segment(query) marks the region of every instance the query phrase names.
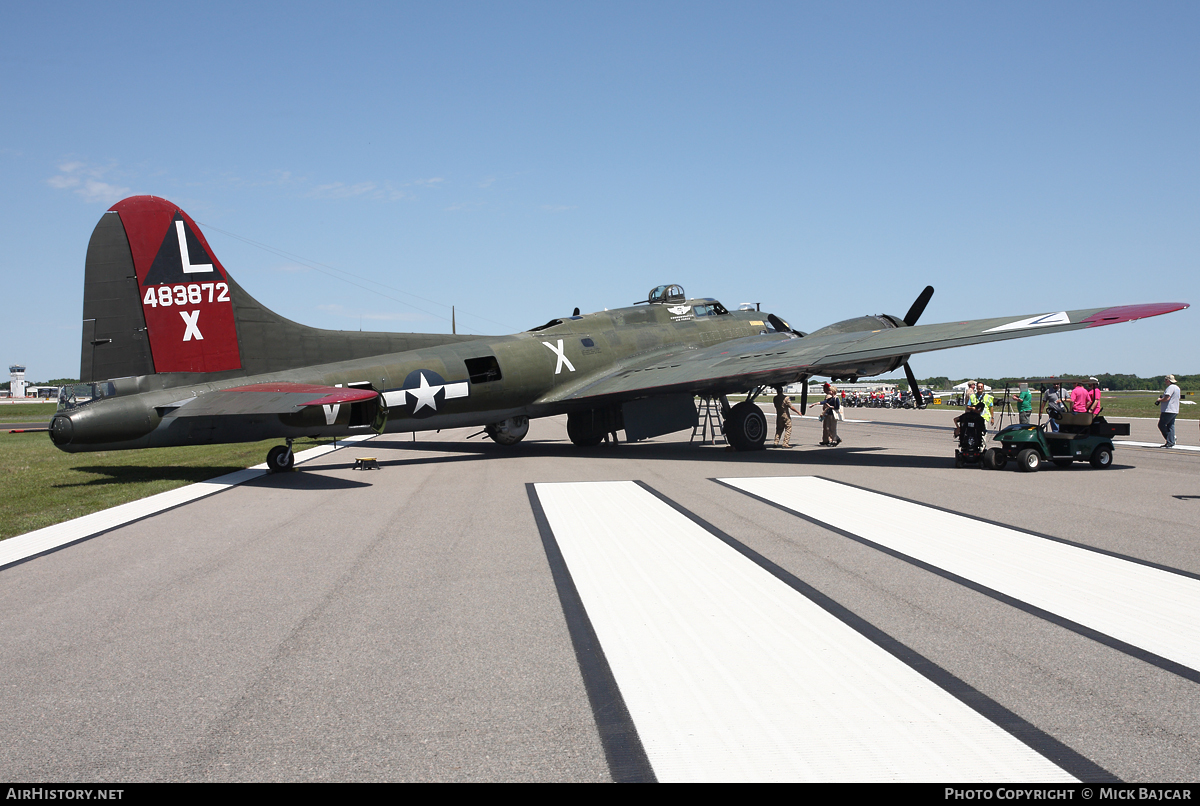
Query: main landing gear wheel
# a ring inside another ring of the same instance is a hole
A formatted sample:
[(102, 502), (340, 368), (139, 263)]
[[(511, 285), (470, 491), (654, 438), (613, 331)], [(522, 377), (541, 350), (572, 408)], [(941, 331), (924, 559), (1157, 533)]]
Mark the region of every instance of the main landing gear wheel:
[(290, 440), (286, 446), (275, 446), (268, 453), (266, 462), (269, 472), (274, 473), (287, 472), (292, 470), (294, 466), (294, 455)]
[(594, 447), (600, 445), (608, 432), (608, 428), (617, 424), (609, 417), (595, 411), (570, 412), (567, 416), (567, 424), (566, 429), (569, 440), (575, 445), (581, 447)]
[(1091, 467), (1098, 469), (1107, 469), (1112, 466), (1113, 458), (1113, 449), (1105, 445), (1100, 445), (1095, 448), (1090, 459)]
[(751, 451), (764, 449), (767, 430), (766, 417), (758, 406), (748, 401), (733, 406), (724, 424), (725, 432), (730, 444), (738, 451)]

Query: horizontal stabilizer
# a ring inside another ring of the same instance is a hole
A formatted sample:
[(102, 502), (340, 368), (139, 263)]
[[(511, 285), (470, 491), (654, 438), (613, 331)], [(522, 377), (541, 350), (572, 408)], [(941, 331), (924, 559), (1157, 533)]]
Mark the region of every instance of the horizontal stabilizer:
[(226, 389), (208, 393), (173, 404), (178, 407), (165, 413), (164, 417), (197, 417), (290, 414), (312, 406), (328, 406), (366, 401), (377, 397), (377, 392), (369, 389), (349, 388), (297, 383), (264, 383)]

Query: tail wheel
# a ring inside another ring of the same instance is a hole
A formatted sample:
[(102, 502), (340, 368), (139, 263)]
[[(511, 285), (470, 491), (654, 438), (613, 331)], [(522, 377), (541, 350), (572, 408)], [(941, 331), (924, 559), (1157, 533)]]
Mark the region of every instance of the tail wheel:
[(733, 406), (725, 422), (725, 433), (731, 445), (739, 451), (763, 450), (768, 429), (765, 416), (758, 406), (747, 401)]
[(1113, 458), (1113, 451), (1112, 447), (1105, 445), (1100, 445), (1095, 448), (1090, 459), (1090, 462), (1093, 468), (1102, 469), (1107, 469), (1112, 466)]
[(1034, 449), (1025, 449), (1018, 455), (1017, 459), (1019, 467), (1022, 472), (1035, 472), (1040, 469), (1041, 461), (1041, 457), (1039, 452)]
[(274, 473), (287, 472), (292, 470), (294, 466), (294, 454), (289, 444), (285, 446), (275, 446), (269, 451), (266, 462), (269, 472)]

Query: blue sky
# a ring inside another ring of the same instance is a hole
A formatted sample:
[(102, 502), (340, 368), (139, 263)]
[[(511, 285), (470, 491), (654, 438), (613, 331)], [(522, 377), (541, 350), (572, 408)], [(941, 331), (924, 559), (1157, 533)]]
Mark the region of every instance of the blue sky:
[[(225, 267), (261, 302), (296, 321), (327, 328), (449, 332), (449, 305), (457, 306), (459, 331), (500, 334), (526, 329), (578, 307), (590, 311), (633, 303), (654, 285), (678, 281), (691, 295), (762, 304), (804, 330), (870, 312), (902, 315), (926, 283), (938, 288), (922, 323), (1156, 301), (1200, 301), (1200, 4), (1190, 3), (436, 3), (414, 4), (5, 4), (0, 7), (0, 267), (0, 361), (27, 363), (31, 380), (78, 373), (84, 254), (91, 231), (107, 206), (127, 195), (150, 193), (176, 201), (199, 222)], [(1098, 330), (922, 355), (912, 361), (917, 375), (988, 376), (1085, 372), (1200, 373), (1195, 310)]]

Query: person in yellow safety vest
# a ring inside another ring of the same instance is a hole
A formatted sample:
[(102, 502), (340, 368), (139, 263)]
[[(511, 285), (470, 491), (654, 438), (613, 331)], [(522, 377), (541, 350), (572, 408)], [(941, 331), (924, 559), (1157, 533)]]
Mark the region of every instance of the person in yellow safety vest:
[(984, 407), (982, 414), (986, 424), (990, 426), (992, 422), (992, 409), (995, 401), (993, 396), (990, 391), (986, 391), (984, 386), (981, 382), (977, 388), (980, 394), (980, 399)]

